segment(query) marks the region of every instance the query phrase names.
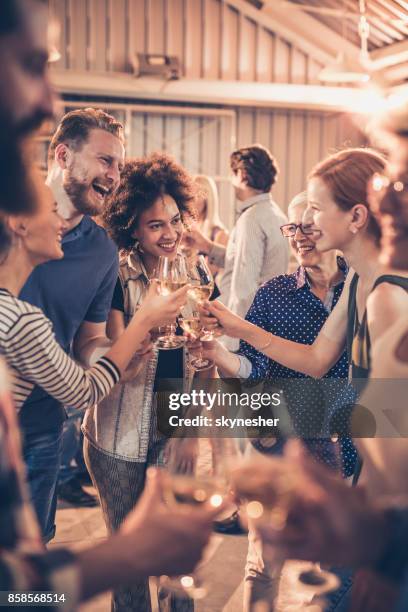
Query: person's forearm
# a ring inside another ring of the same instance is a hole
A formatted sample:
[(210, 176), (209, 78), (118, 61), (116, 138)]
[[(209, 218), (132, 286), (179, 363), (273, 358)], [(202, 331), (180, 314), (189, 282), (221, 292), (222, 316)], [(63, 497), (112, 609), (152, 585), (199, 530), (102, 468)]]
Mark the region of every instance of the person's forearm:
[[(129, 558), (129, 548), (124, 541), (125, 535), (117, 534), (99, 545), (83, 551), (78, 554), (78, 561), (81, 584), (80, 600), (86, 600), (99, 593), (109, 589), (113, 589), (124, 584), (129, 584), (136, 579), (149, 576), (148, 560), (145, 554), (140, 554), (137, 550), (131, 549)], [(141, 532), (140, 539), (144, 537)]]
[(112, 345), (112, 341), (105, 336), (98, 336), (90, 339), (78, 349), (74, 350), (75, 358), (86, 368), (90, 368), (103, 356), (107, 354)]
[(153, 326), (148, 316), (140, 310), (133, 317), (124, 332), (112, 346), (105, 356), (115, 363), (119, 370), (123, 373), (126, 369), (131, 360), (151, 328)]
[(208, 256), (209, 263), (218, 267), (223, 268), (225, 264), (226, 246), (222, 245), (209, 241), (207, 245), (206, 244), (205, 252)]
[(240, 361), (238, 357), (227, 349), (220, 343), (217, 343), (217, 347), (215, 353), (214, 361), (219, 371), (221, 377), (226, 378), (230, 377), (233, 378), (237, 377), (240, 366)]
[(321, 359), (314, 345), (305, 345), (282, 338), (271, 333), (247, 321), (242, 321), (242, 325), (239, 337), (260, 352), (284, 366), (293, 370), (298, 371), (310, 376), (318, 378), (324, 375), (328, 369), (324, 359)]

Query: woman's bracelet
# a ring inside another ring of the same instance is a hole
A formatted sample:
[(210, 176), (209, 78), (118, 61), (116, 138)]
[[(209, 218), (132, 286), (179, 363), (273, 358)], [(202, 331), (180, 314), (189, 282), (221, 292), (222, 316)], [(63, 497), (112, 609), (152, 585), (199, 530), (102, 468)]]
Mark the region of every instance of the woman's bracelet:
[(274, 336), (272, 335), (274, 334), (270, 334), (270, 338), (267, 343), (263, 346), (259, 347), (255, 347), (256, 350), (260, 352), (263, 352), (272, 344)]

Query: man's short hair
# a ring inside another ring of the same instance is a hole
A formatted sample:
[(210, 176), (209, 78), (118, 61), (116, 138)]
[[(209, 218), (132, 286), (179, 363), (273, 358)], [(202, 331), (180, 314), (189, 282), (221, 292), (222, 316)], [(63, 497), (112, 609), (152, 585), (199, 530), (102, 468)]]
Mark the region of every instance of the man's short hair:
[(100, 109), (88, 108), (71, 111), (64, 115), (57, 128), (50, 143), (48, 154), (48, 162), (50, 166), (54, 160), (55, 150), (59, 143), (67, 144), (74, 150), (79, 150), (87, 142), (90, 132), (94, 129), (99, 129), (107, 131), (117, 137), (123, 142), (124, 138), (123, 133), (123, 125), (112, 116)]
[(272, 186), (276, 181), (279, 170), (276, 160), (266, 148), (258, 144), (247, 146), (233, 152), (230, 157), (230, 162), (231, 168), (235, 175), (241, 169), (243, 178), (249, 187), (264, 192), (269, 192)]

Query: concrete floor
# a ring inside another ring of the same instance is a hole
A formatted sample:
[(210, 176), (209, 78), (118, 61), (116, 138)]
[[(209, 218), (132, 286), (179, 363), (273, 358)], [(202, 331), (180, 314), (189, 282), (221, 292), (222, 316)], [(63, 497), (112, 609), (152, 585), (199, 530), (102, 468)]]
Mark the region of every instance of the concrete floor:
[[(208, 554), (209, 560), (202, 571), (210, 588), (207, 597), (196, 604), (196, 612), (242, 612), (243, 576), (247, 547), (247, 536), (222, 536), (214, 533)], [(76, 550), (96, 544), (105, 537), (106, 532), (100, 508), (76, 508), (60, 504), (57, 513), (57, 536), (50, 546), (54, 547), (63, 545)], [(316, 612), (319, 608), (308, 606), (306, 601), (310, 601), (312, 595), (304, 591), (297, 582), (298, 573), (305, 567), (304, 563), (290, 561), (285, 564), (277, 608), (277, 612), (292, 612), (304, 610)], [(110, 608), (110, 593), (104, 593), (80, 607), (80, 612), (108, 612)], [(157, 603), (153, 594), (153, 611), (157, 612)], [(152, 580), (152, 592), (154, 595), (155, 588)], [(95, 493), (90, 487), (87, 491)]]

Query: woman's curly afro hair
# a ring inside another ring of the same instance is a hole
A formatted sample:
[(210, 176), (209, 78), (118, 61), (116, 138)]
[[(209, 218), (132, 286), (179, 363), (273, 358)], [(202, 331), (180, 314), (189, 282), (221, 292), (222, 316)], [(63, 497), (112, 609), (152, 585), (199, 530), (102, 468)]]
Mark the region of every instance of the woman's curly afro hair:
[(135, 239), (132, 235), (137, 228), (141, 213), (147, 210), (155, 203), (157, 199), (168, 193), (175, 201), (180, 211), (183, 220), (186, 215), (194, 216), (192, 205), (193, 201), (196, 196), (196, 188), (192, 178), (184, 168), (170, 155), (163, 153), (154, 153), (146, 157), (142, 158), (129, 159), (125, 164), (118, 190), (108, 203), (103, 215), (104, 225), (112, 238), (120, 249), (130, 251), (134, 245)]

